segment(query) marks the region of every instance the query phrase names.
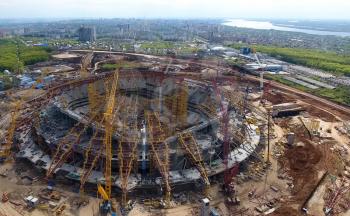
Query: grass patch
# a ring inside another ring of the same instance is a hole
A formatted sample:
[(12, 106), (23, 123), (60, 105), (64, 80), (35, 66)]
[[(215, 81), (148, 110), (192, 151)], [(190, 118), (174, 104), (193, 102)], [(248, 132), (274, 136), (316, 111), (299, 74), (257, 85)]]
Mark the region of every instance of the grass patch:
[(303, 91), (307, 92), (310, 89), (304, 86), (293, 82), (289, 80), (284, 79), (283, 76), (279, 75), (275, 75), (265, 74), (264, 77), (265, 78), (276, 81), (278, 82), (286, 85), (300, 90)]
[(225, 61), (228, 65), (233, 66), (243, 66), (248, 62), (244, 60), (239, 58), (235, 58), (237, 59), (226, 59)]
[(156, 41), (154, 42), (146, 42), (141, 44), (141, 48), (146, 49), (171, 49), (175, 47), (174, 43), (165, 41)]
[(340, 103), (345, 104), (350, 106), (350, 87), (346, 86), (338, 86), (337, 88), (333, 89), (328, 89), (322, 88), (315, 90), (312, 91), (314, 94), (325, 97), (333, 101)]
[(306, 92), (311, 93), (318, 96), (324, 97), (332, 101), (344, 104), (350, 106), (350, 87), (346, 86), (339, 86), (334, 89), (318, 88), (320, 89), (310, 89), (304, 86), (295, 83), (285, 79), (283, 79), (283, 76), (279, 75), (265, 75), (265, 78), (273, 80), (281, 83), (286, 85), (300, 90)]
[(141, 49), (148, 50), (149, 50), (156, 53), (167, 49), (170, 50), (176, 51), (177, 54), (189, 54), (196, 53), (199, 51), (198, 47), (189, 45), (190, 44), (177, 42), (161, 41), (155, 41), (153, 42), (145, 42), (141, 44)]
[(102, 69), (107, 70), (114, 70), (122, 68), (127, 69), (135, 68), (140, 66), (140, 64), (132, 62), (124, 61), (120, 61), (122, 62), (118, 62), (114, 64), (104, 64), (102, 65)]

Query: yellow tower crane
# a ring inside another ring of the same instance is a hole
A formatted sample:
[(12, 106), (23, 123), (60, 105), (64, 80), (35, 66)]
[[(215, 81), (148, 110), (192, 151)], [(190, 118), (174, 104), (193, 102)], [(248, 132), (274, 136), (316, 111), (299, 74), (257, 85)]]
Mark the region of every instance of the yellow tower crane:
[[(87, 87), (88, 96), (89, 106), (89, 113), (92, 114), (97, 112), (98, 104), (98, 95), (95, 86), (94, 82), (90, 83), (89, 83)], [(93, 52), (87, 55), (82, 59), (81, 66), (80, 76), (83, 77), (87, 77), (90, 75), (88, 71), (88, 68), (91, 63), (93, 56)]]
[[(112, 178), (111, 180), (112, 174), (112, 163), (111, 165), (112, 159), (112, 138), (114, 129), (113, 126), (113, 116), (115, 108), (116, 102), (116, 94), (118, 85), (119, 75), (119, 71), (116, 71), (113, 78), (111, 91), (109, 93), (109, 97), (107, 101), (106, 112), (105, 110), (104, 117), (105, 135), (104, 139), (105, 153), (105, 189), (104, 187), (105, 194), (100, 194), (104, 197), (104, 202), (101, 207), (101, 211), (106, 212), (110, 211), (111, 205), (110, 198), (111, 200)], [(98, 189), (99, 192), (102, 191), (100, 186)], [(105, 193), (109, 199), (106, 199)]]
[(1, 161), (5, 161), (10, 156), (12, 147), (14, 134), (16, 129), (16, 122), (19, 115), (19, 111), (21, 106), (21, 102), (19, 101), (17, 101), (14, 109), (11, 113), (11, 120), (6, 136), (5, 144), (2, 147), (1, 145), (0, 154), (0, 159)]

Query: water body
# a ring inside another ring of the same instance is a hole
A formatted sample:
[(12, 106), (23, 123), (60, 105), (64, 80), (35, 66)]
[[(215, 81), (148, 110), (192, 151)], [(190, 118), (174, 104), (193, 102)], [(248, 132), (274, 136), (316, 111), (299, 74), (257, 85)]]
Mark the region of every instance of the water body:
[(307, 29), (295, 28), (289, 27), (277, 26), (267, 21), (252, 21), (240, 19), (230, 19), (232, 20), (224, 21), (223, 25), (235, 27), (246, 28), (256, 29), (267, 30), (276, 30), (283, 31), (296, 32), (309, 34), (318, 35), (329, 35), (345, 37), (350, 37), (350, 32), (342, 32), (324, 31)]

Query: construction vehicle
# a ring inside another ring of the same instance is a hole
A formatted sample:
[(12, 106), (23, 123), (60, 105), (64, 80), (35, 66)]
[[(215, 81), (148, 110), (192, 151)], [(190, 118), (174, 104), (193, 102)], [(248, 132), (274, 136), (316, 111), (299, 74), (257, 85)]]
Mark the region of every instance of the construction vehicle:
[(55, 214), (56, 216), (61, 215), (62, 215), (64, 211), (67, 207), (67, 206), (68, 205), (64, 204), (62, 205), (55, 210)]
[(110, 202), (110, 197), (100, 183), (99, 185), (98, 183), (98, 192), (101, 197), (103, 200), (103, 201), (100, 206), (100, 211), (102, 214), (106, 214), (112, 211), (111, 200)]
[(223, 187), (225, 195), (227, 196), (225, 201), (226, 201), (227, 204), (232, 205), (239, 205), (240, 203), (240, 201), (238, 197), (237, 196), (237, 192), (236, 190), (233, 182), (230, 183), (230, 184), (224, 187)]

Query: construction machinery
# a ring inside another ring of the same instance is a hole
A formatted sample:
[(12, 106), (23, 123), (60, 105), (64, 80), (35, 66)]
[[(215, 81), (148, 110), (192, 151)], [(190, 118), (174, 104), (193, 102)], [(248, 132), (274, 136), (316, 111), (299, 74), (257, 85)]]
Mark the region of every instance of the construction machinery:
[(234, 182), (233, 184), (232, 179), (238, 172), (238, 164), (234, 165), (230, 170), (228, 164), (230, 152), (230, 144), (231, 138), (235, 138), (241, 140), (243, 136), (240, 130), (236, 130), (236, 128), (232, 126), (232, 131), (229, 131), (230, 127), (230, 119), (229, 106), (229, 102), (225, 101), (224, 93), (217, 85), (217, 81), (213, 79), (212, 83), (216, 97), (217, 102), (220, 104), (220, 112), (219, 116), (221, 123), (221, 130), (223, 142), (223, 163), (225, 168), (224, 173), (224, 178), (223, 189), (228, 198), (229, 204), (239, 204), (239, 200), (236, 192)]
[(221, 117), (220, 115), (221, 123), (221, 131), (223, 135), (223, 162), (225, 167), (224, 176), (224, 184), (225, 188), (229, 187), (230, 184), (232, 179), (230, 174), (230, 170), (228, 168), (228, 157), (230, 149), (229, 143), (230, 139), (229, 134), (229, 119), (228, 104), (223, 100), (223, 96), (221, 91), (220, 90), (217, 85), (217, 82), (213, 79), (212, 83), (216, 97), (216, 98), (221, 106), (220, 107), (220, 111)]
[(263, 65), (259, 59), (259, 58), (254, 48), (253, 50), (254, 56), (259, 66), (258, 72), (260, 72), (260, 84), (261, 98), (260, 100), (262, 103), (265, 95), (265, 98), (270, 89), (270, 82), (269, 80), (266, 84), (264, 80), (265, 68), (266, 65)]
[[(87, 181), (93, 170), (97, 165), (103, 153), (104, 149), (103, 145), (100, 144), (105, 140), (103, 131), (99, 130), (95, 130), (85, 150), (84, 155), (84, 161), (82, 171), (80, 174), (80, 194), (83, 195), (84, 193), (84, 186)], [(125, 100), (122, 98), (119, 99), (118, 106), (114, 112), (112, 122), (115, 122), (116, 118), (122, 116), (120, 115), (117, 116), (117, 113), (120, 114), (121, 108), (127, 109), (128, 113), (132, 113), (129, 108), (128, 104), (124, 104)], [(110, 93), (107, 89), (110, 89), (114, 81), (109, 80), (110, 85), (108, 85), (108, 82), (105, 83), (106, 88), (106, 101), (110, 100)], [(100, 121), (99, 121), (98, 125), (102, 127), (105, 123), (105, 117), (104, 115)], [(122, 155), (120, 155), (120, 147), (119, 149), (118, 156), (121, 162), (123, 159)], [(122, 128), (124, 129), (125, 122)], [(124, 136), (122, 133), (122, 138)], [(129, 163), (129, 161), (126, 162)], [(136, 109), (136, 104), (135, 107)]]
[(257, 55), (256, 51), (254, 49), (254, 56), (260, 68), (259, 67), (260, 75), (260, 88), (262, 92), (264, 88), (264, 75), (263, 66)]
[(21, 106), (21, 102), (19, 101), (17, 101), (13, 110), (11, 113), (11, 121), (9, 127), (7, 131), (6, 138), (4, 145), (1, 146), (0, 153), (0, 162), (2, 162), (8, 159), (11, 153), (11, 149), (13, 145), (13, 140), (16, 128), (16, 124), (19, 113)]
[(258, 56), (255, 48), (252, 48), (252, 54), (253, 54), (256, 61), (259, 67), (257, 71), (261, 72), (260, 73), (259, 76), (260, 74), (260, 90), (263, 91), (264, 87), (264, 66), (261, 62)]
[(104, 174), (105, 180), (105, 185), (104, 192), (106, 193), (100, 193), (104, 191), (102, 191), (100, 187), (97, 188), (101, 195), (103, 195), (104, 200), (102, 204), (100, 209), (102, 213), (105, 213), (111, 211), (111, 203), (112, 177), (112, 138), (114, 130), (113, 125), (113, 119), (116, 102), (116, 94), (118, 85), (119, 75), (119, 71), (115, 71), (112, 85), (107, 102), (106, 110), (104, 114), (104, 123), (105, 135), (104, 139), (105, 155), (105, 170)]
[(109, 196), (101, 184), (98, 184), (97, 187), (98, 193), (103, 200), (102, 204), (100, 206), (100, 212), (105, 215), (112, 211), (111, 197)]

